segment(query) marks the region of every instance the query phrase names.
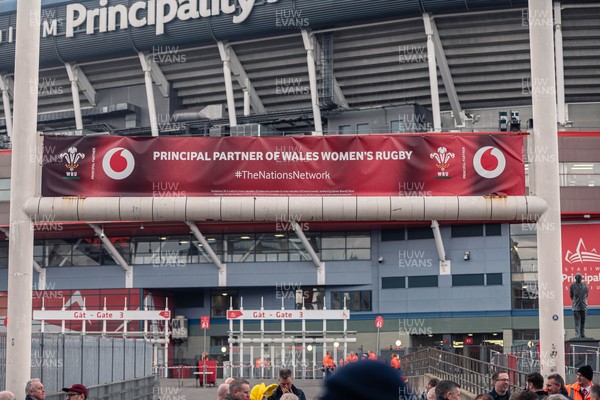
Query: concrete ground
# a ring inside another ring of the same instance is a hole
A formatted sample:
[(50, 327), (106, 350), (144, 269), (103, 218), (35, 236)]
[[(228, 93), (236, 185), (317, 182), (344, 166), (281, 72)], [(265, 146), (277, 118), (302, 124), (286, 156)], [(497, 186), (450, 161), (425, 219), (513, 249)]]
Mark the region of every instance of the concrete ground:
[[(201, 388), (203, 387), (196, 387), (195, 379), (160, 379), (160, 388), (155, 388), (155, 399), (164, 400), (215, 400), (218, 385), (223, 383), (223, 379), (217, 380), (217, 385), (214, 387)], [(304, 391), (307, 400), (312, 400), (321, 395), (323, 381), (320, 379), (312, 380), (314, 379), (296, 379), (293, 384)], [(250, 381), (250, 388), (262, 382), (266, 384), (277, 383), (277, 381), (271, 380), (259, 380), (255, 379)]]

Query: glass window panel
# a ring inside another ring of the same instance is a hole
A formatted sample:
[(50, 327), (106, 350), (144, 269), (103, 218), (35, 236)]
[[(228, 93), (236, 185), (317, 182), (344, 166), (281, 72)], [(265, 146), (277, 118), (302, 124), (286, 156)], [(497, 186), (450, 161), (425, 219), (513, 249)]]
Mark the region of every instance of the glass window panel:
[(561, 183), (562, 186), (577, 187), (593, 187), (600, 186), (600, 175), (579, 175), (569, 174), (564, 176), (564, 178)]
[(225, 317), (227, 309), (229, 309), (231, 300), (233, 309), (239, 309), (239, 293), (235, 290), (228, 290), (225, 289), (211, 293), (211, 317)]
[(371, 311), (371, 291), (362, 291), (361, 294), (361, 306), (360, 311)]
[[(517, 249), (516, 253), (518, 253), (518, 258), (521, 260), (528, 260), (537, 259), (537, 248), (531, 248), (518, 246), (518, 251)], [(514, 250), (512, 251), (515, 252)]]
[(4, 242), (0, 243), (0, 267), (3, 268), (7, 268), (8, 266), (8, 244), (7, 242)]
[(72, 255), (72, 244), (62, 240), (47, 240), (46, 243), (46, 249), (47, 265), (53, 267), (72, 266), (71, 254)]
[(536, 230), (535, 225), (535, 223), (531, 222), (533, 223), (523, 224), (511, 224), (510, 227), (510, 234), (513, 235), (530, 235), (535, 234)]
[(332, 292), (332, 309), (342, 309), (342, 303), (343, 293), (341, 292)]
[(390, 121), (390, 132), (393, 133), (400, 133), (400, 121), (398, 120), (392, 120), (394, 121)]
[(560, 171), (567, 174), (578, 175), (576, 174), (585, 175), (593, 175), (600, 174), (600, 163), (588, 162), (567, 162), (561, 163), (564, 168)]
[(333, 250), (327, 249), (323, 249), (322, 254), (322, 260), (345, 260), (346, 258), (346, 251), (343, 249), (335, 250), (334, 248)]
[(438, 287), (438, 276), (437, 275), (433, 276), (408, 276), (408, 287), (411, 288), (434, 287)]
[(357, 260), (370, 260), (371, 258), (371, 253), (370, 249), (348, 249), (347, 252), (348, 260), (356, 261)]
[(502, 273), (491, 273), (486, 275), (487, 280), (486, 284), (487, 286), (498, 285), (502, 285), (503, 283), (502, 277)]
[(452, 286), (484, 286), (484, 274), (457, 274), (452, 276)]
[(389, 230), (382, 230), (381, 233), (381, 241), (396, 241), (405, 240), (405, 229), (401, 228), (403, 229)]
[(0, 180), (0, 190), (10, 190), (10, 186), (11, 182), (10, 178), (3, 178), (1, 179)]
[(370, 233), (363, 234), (355, 233), (348, 233), (346, 241), (348, 249), (355, 248), (370, 248), (371, 244), (371, 240)]
[(455, 225), (451, 226), (451, 237), (472, 237), (483, 236), (483, 224), (472, 224), (470, 225)]
[(371, 130), (369, 126), (369, 123), (363, 123), (361, 124), (357, 124), (357, 132), (358, 134), (362, 134), (371, 133)]
[(321, 243), (323, 249), (345, 249), (345, 235), (343, 234), (323, 233)]
[(382, 280), (382, 289), (387, 289), (404, 288), (406, 287), (405, 278), (406, 277), (383, 277)]
[(432, 239), (434, 238), (432, 229), (429, 227), (418, 227), (414, 228), (408, 228), (407, 231), (407, 236), (408, 240), (427, 239)]
[(486, 224), (485, 227), (485, 235), (488, 236), (501, 236), (501, 224)]
[(352, 132), (352, 126), (350, 125), (342, 125), (338, 126), (338, 132), (341, 134), (351, 134)]

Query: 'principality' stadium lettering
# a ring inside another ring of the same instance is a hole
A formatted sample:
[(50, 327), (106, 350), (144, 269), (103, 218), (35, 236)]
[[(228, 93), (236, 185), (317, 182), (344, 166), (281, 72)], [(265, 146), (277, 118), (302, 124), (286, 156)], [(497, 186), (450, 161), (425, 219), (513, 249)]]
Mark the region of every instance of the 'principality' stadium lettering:
[[(239, 10), (238, 14), (234, 0), (151, 0), (134, 2), (128, 7), (122, 4), (107, 7), (108, 0), (99, 0), (99, 8), (87, 9), (84, 5), (76, 3), (67, 5), (66, 10), (66, 37), (73, 37), (77, 28), (85, 26), (87, 34), (93, 34), (97, 28), (99, 32), (104, 32), (125, 29), (129, 27), (139, 27), (156, 25), (156, 35), (164, 35), (164, 25), (176, 19), (183, 21), (214, 16), (222, 14), (234, 14), (232, 23), (237, 24), (244, 22), (252, 11), (256, 0), (237, 0)], [(279, 0), (267, 0), (267, 3), (274, 3)]]

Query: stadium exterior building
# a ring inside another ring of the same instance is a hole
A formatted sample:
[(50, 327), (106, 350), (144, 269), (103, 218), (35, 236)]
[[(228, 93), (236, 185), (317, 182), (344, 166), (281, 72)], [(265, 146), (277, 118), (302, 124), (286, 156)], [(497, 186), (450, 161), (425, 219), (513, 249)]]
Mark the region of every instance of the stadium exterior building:
[[(40, 16), (42, 29), (39, 82), (30, 82), (39, 95), (38, 129), (46, 136), (85, 136), (84, 140), (102, 140), (109, 134), (135, 141), (144, 136), (166, 136), (178, 140), (194, 137), (224, 138), (240, 147), (250, 136), (266, 142), (277, 137), (379, 135), (414, 137), (408, 133), (450, 133), (457, 137), (481, 137), (493, 132), (516, 138), (533, 126), (531, 90), (543, 90), (531, 80), (529, 29), (543, 19), (528, 13), (525, 0), (268, 0), (208, 1), (46, 0)], [(192, 362), (203, 350), (200, 316), (210, 316), (209, 353), (219, 358), (228, 336), (227, 309), (287, 308), (342, 309), (345, 303), (352, 313), (347, 326), (358, 338), (348, 349), (363, 352), (376, 347), (375, 316), (384, 317), (379, 348), (395, 350), (421, 346), (438, 346), (485, 358), (490, 347), (510, 351), (512, 346), (532, 344), (538, 337), (538, 303), (552, 294), (537, 285), (536, 223), (517, 212), (501, 218), (439, 218), (439, 232), (425, 217), (386, 221), (367, 217), (350, 222), (346, 218), (306, 219), (306, 215), (286, 213), (266, 222), (246, 218), (244, 202), (235, 211), (220, 203), (222, 219), (209, 217), (190, 226), (180, 216), (135, 220), (96, 220), (95, 224), (64, 222), (40, 211), (36, 220), (34, 289), (46, 289), (42, 296), (71, 298), (78, 291), (99, 297), (113, 290), (120, 297), (125, 289), (135, 297), (151, 291), (165, 293), (175, 314), (187, 318), (189, 330), (176, 344), (171, 363)], [(565, 312), (569, 317), (568, 285), (579, 270), (590, 284), (589, 334), (599, 336), (600, 274), (598, 219), (600, 215), (600, 80), (599, 65), (600, 3), (564, 0), (554, 6), (563, 252)], [(4, 149), (0, 154), (0, 222), (8, 240), (9, 225), (11, 105), (15, 40), (15, 2), (6, 0), (0, 4), (1, 139)], [(148, 197), (185, 199), (189, 194), (178, 185), (197, 172), (186, 170), (174, 171), (182, 180), (155, 182)], [(429, 188), (408, 183), (397, 188), (401, 197), (430, 198)], [(556, 157), (530, 145), (523, 154), (526, 167), (537, 159)], [(440, 247), (434, 236), (438, 231), (452, 272), (440, 275)], [(58, 163), (49, 141), (45, 143), (39, 164)], [(6, 241), (0, 245), (0, 267), (7, 268), (8, 248)], [(567, 338), (574, 336), (572, 318), (566, 318)], [(366, 215), (377, 215), (376, 204), (367, 202)], [(0, 273), (0, 289), (7, 290), (7, 272)], [(259, 322), (246, 322), (245, 329), (258, 331)], [(331, 322), (328, 329), (341, 331), (342, 321)], [(286, 324), (287, 329), (300, 331), (300, 321)], [(280, 330), (280, 322), (270, 322), (266, 329)], [(317, 330), (321, 323), (309, 323), (309, 329)]]

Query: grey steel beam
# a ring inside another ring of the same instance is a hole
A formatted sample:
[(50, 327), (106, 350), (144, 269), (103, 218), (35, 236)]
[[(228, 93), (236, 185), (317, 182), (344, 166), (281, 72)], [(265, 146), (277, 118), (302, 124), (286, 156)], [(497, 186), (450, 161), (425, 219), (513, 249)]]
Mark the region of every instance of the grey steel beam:
[(125, 288), (133, 288), (133, 269), (124, 259), (107, 236), (105, 234), (103, 229), (96, 224), (89, 223), (88, 225), (92, 228), (103, 244), (106, 249), (114, 260), (125, 272)]
[(297, 221), (291, 221), (291, 224), (296, 234), (304, 246), (306, 250), (310, 256), (313, 263), (317, 268), (317, 285), (326, 285), (325, 263), (321, 261), (308, 240), (301, 227)]
[(464, 122), (460, 103), (453, 80), (450, 70), (436, 25), (434, 18), (430, 18), (431, 23), (432, 37), (434, 44), (437, 63), (451, 107), (453, 111), (456, 127), (460, 127), (464, 126)]
[(70, 79), (72, 74), (73, 74), (79, 88), (84, 94), (86, 98), (91, 105), (96, 106), (97, 104), (97, 95), (96, 91), (91, 83), (88, 79), (84, 72), (79, 65), (71, 64), (66, 62), (66, 66)]
[(244, 92), (247, 92), (251, 106), (256, 114), (265, 114), (266, 110), (244, 68), (231, 45), (227, 42), (222, 42), (224, 47), (228, 51), (230, 66), (232, 72), (238, 83)]
[(158, 119), (157, 121), (156, 107), (154, 98), (153, 81), (153, 76), (152, 69), (155, 64), (151, 56), (149, 56), (141, 52), (138, 53), (138, 54), (142, 69), (144, 73), (144, 78), (146, 93), (147, 101), (149, 112), (149, 117), (151, 125), (152, 136), (159, 136)]
[(221, 262), (221, 261), (211, 247), (195, 223), (191, 221), (185, 221), (198, 241), (202, 244), (203, 250), (206, 252), (213, 263), (218, 269), (218, 287), (227, 287), (227, 268), (226, 264)]

